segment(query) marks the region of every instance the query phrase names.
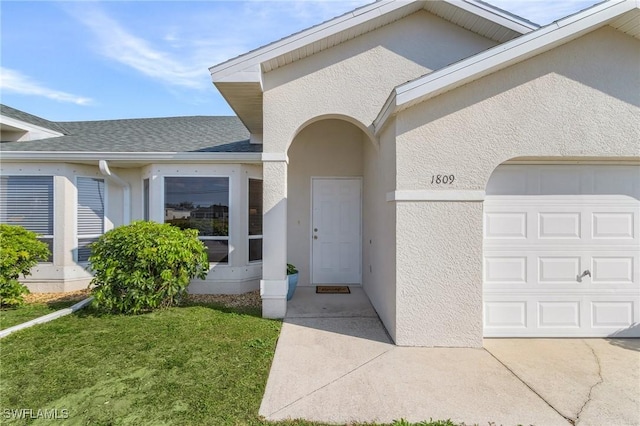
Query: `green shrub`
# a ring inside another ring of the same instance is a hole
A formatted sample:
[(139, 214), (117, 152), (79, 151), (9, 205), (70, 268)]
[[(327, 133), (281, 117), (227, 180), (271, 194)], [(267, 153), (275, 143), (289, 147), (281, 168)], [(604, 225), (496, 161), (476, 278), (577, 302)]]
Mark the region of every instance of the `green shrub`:
[(0, 224), (0, 307), (18, 306), (24, 303), (23, 295), (29, 293), (28, 289), (18, 281), (19, 275), (28, 276), (31, 270), (38, 262), (47, 260), (50, 254), (48, 245), (36, 239), (38, 235), (19, 226)]
[(100, 310), (119, 313), (136, 314), (162, 307), (167, 307), (179, 303), (191, 279), (195, 277), (202, 279), (206, 277), (209, 265), (205, 245), (197, 239), (198, 230), (182, 229), (166, 224), (140, 221), (116, 228), (104, 234), (95, 242), (91, 244), (91, 254), (89, 258), (89, 269), (94, 273), (93, 284), (94, 305)]

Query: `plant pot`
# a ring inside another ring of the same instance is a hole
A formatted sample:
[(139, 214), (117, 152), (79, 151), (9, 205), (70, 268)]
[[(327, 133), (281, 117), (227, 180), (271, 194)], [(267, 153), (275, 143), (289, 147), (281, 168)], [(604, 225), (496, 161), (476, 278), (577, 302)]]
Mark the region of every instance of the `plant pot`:
[(297, 286), (298, 280), (298, 273), (290, 275), (287, 275), (288, 281), (288, 287), (287, 300), (291, 300), (293, 296)]

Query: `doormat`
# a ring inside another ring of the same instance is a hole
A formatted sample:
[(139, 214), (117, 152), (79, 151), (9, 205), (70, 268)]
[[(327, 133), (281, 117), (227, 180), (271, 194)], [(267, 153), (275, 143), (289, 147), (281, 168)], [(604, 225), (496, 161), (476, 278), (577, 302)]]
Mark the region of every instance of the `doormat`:
[(350, 290), (348, 286), (316, 286), (316, 293), (321, 294), (350, 294)]

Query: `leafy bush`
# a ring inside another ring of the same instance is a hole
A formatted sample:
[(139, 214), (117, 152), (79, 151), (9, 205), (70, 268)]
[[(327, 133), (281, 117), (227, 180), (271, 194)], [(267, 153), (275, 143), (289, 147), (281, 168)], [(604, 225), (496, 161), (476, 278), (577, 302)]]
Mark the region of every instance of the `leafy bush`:
[(177, 304), (185, 293), (190, 280), (195, 277), (202, 279), (206, 277), (209, 265), (205, 246), (197, 237), (197, 230), (186, 229), (182, 230), (171, 225), (140, 221), (116, 228), (104, 234), (95, 242), (91, 244), (91, 254), (89, 258), (89, 269), (94, 272), (93, 284), (94, 305), (101, 310), (120, 313), (135, 314)]
[(295, 274), (299, 272), (295, 266), (291, 264), (287, 264), (287, 275), (291, 275)]
[(28, 276), (31, 270), (38, 262), (47, 260), (50, 254), (48, 245), (36, 239), (38, 235), (19, 226), (2, 224), (0, 228), (0, 307), (18, 306), (24, 303), (23, 295), (29, 293), (28, 289), (18, 281), (19, 275)]

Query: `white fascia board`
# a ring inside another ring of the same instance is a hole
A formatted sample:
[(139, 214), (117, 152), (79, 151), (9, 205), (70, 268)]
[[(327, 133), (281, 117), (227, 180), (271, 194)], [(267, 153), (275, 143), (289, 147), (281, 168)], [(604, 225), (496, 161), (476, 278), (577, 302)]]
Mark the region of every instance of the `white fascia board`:
[(262, 153), (261, 158), (262, 162), (287, 162), (288, 164), (288, 157), (286, 153)]
[(2, 115), (0, 115), (0, 123), (5, 124), (9, 126), (17, 128), (26, 132), (35, 132), (47, 134), (51, 137), (63, 136), (64, 134), (51, 129), (28, 123), (24, 121)]
[[(354, 27), (375, 18), (407, 6), (415, 1), (381, 0), (357, 9), (318, 25), (227, 61), (209, 68), (213, 82), (220, 82), (231, 79), (235, 81), (235, 74), (257, 66), (264, 62)], [(537, 25), (525, 20), (472, 0), (441, 0), (461, 9), (517, 32), (525, 34), (539, 28)]]
[(536, 24), (514, 15), (500, 11), (500, 10), (486, 5), (482, 3), (469, 0), (448, 0), (447, 3), (485, 19), (496, 23), (504, 27), (522, 34), (526, 34), (541, 27)]
[(469, 201), (473, 202), (482, 201), (485, 199), (485, 191), (481, 190), (397, 190), (386, 193), (386, 201), (391, 202), (395, 202), (440, 201)]
[(262, 163), (262, 153), (241, 153), (219, 152), (217, 153), (197, 152), (87, 152), (33, 151), (0, 151), (0, 159), (3, 161), (37, 161), (48, 162), (83, 161), (96, 161), (103, 160), (125, 162), (139, 162), (143, 161), (168, 163), (173, 162), (239, 162)]
[(377, 131), (383, 127), (387, 118), (401, 110), (416, 103), (425, 101), (440, 94), (543, 52), (603, 25), (628, 11), (638, 7), (636, 4), (638, 0), (611, 0), (577, 14), (555, 22), (530, 33), (522, 36), (440, 70), (394, 88), (396, 106), (392, 112), (385, 114), (380, 113), (376, 127)]
[(225, 76), (221, 78), (217, 79), (213, 79), (214, 84), (221, 83), (261, 83), (262, 86), (262, 74), (260, 64), (252, 64), (245, 69)]
[(238, 72), (266, 61), (299, 48), (323, 39), (344, 30), (348, 29), (391, 11), (407, 6), (411, 2), (390, 0), (381, 0), (350, 12), (326, 22), (257, 49), (235, 58), (209, 68), (213, 82), (217, 82)]
[(373, 125), (373, 131), (374, 135), (378, 136), (380, 132), (386, 123), (390, 116), (392, 116), (395, 112), (397, 105), (396, 90), (394, 89), (389, 96), (375, 119), (374, 118)]

